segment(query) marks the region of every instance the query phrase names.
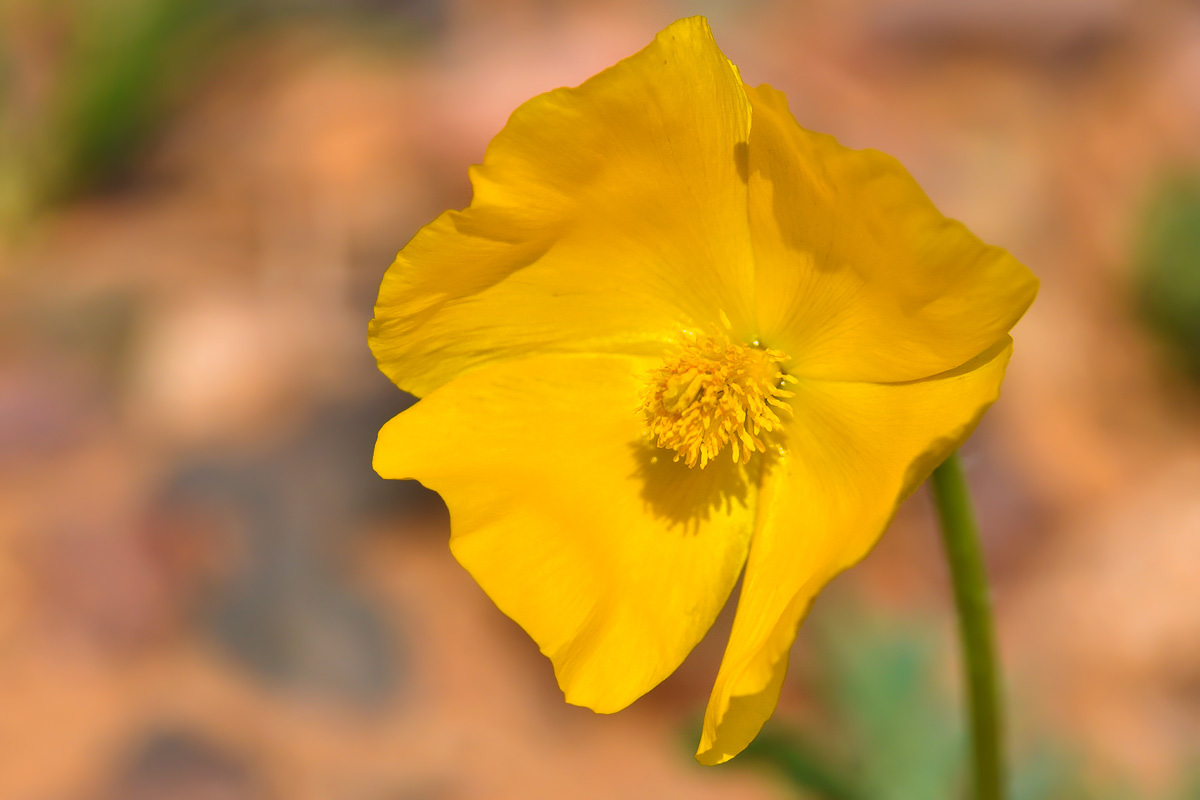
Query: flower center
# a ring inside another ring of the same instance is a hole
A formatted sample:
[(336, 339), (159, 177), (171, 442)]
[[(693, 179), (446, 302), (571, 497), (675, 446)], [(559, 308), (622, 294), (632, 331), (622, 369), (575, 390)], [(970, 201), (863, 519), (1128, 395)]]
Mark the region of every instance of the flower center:
[(658, 446), (676, 450), (675, 461), (684, 460), (688, 467), (704, 467), (717, 456), (726, 445), (730, 445), (735, 462), (747, 463), (755, 451), (762, 452), (766, 449), (760, 435), (781, 428), (777, 409), (791, 410), (785, 399), (795, 395), (783, 387), (796, 380), (780, 370), (779, 364), (788, 360), (788, 356), (780, 351), (732, 343), (725, 339), (697, 336), (683, 343), (676, 352), (667, 356), (662, 366), (650, 373), (641, 408), (650, 435), (655, 438)]

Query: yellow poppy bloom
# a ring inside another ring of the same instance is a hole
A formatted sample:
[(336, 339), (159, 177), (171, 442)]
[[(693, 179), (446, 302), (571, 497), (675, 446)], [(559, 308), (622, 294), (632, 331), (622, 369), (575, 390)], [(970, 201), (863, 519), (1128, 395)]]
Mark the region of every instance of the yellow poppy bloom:
[(745, 571), (732, 631), (708, 706), (697, 759), (715, 765), (742, 751), (774, 710), (797, 628), (818, 591), (836, 574), (865, 557), (900, 502), (967, 437), (998, 392), (1012, 347), (1008, 332), (1034, 299), (1038, 282), (1023, 265), (938, 212), (901, 165), (881, 152), (848, 149), (795, 123), (782, 94), (767, 86), (749, 87), (717, 47), (703, 17), (669, 25), (648, 47), (580, 85), (538, 96), (518, 108), (471, 173), (474, 195), (467, 210), (446, 212), (419, 232), (399, 254), (383, 280), (369, 338), (380, 367), (398, 386), (423, 399), (381, 429), (373, 465), (383, 478), (416, 479), (441, 494), (450, 511), (452, 552), (503, 612), (519, 623), (550, 659), (567, 701), (606, 713), (621, 709), (669, 676), (705, 633)]

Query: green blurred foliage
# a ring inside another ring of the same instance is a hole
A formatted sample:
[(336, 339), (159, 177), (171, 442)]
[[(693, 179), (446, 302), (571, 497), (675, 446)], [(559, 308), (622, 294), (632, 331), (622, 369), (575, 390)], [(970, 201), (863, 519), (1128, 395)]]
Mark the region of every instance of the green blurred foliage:
[[(894, 620), (872, 619), (856, 611), (838, 612), (836, 625), (826, 615), (814, 627), (812, 641), (817, 659), (814, 689), (826, 708), (819, 732), (787, 731), (772, 725), (746, 752), (745, 761), (768, 764), (783, 772), (805, 797), (835, 800), (912, 800), (916, 798), (948, 798), (958, 796), (965, 750), (952, 708), (938, 688), (934, 643), (927, 632)], [(808, 776), (794, 768), (796, 764), (823, 765), (820, 771), (810, 767)]]
[(51, 136), (57, 144), (52, 173), (44, 187), (49, 201), (110, 180), (120, 174), (163, 119), (167, 111), (192, 87), (192, 80), (233, 34), (234, 14), (229, 0), (128, 0), (124, 2), (91, 2), (78, 4), (71, 33), (73, 40), (59, 88)]
[(927, 634), (912, 627), (895, 624), (878, 625), (864, 619), (858, 623), (821, 630), (823, 671), (838, 719), (844, 719), (851, 738), (870, 757), (863, 759), (859, 777), (867, 797), (892, 800), (921, 797), (953, 797), (962, 758), (961, 738), (956, 729), (951, 709), (937, 689), (934, 647)]
[[(15, 231), (43, 207), (108, 184), (123, 176), (131, 161), (195, 85), (196, 78), (236, 37), (249, 5), (227, 0), (53, 0), (28, 6), (19, 23), (0, 32), (0, 190), (0, 230)], [(33, 37), (38, 53), (19, 47), (14, 37)], [(23, 77), (24, 72), (48, 71), (49, 77)], [(17, 56), (21, 53), (36, 64), (21, 64)], [(18, 86), (23, 79), (35, 87)]]
[(1151, 203), (1141, 238), (1136, 276), (1138, 301), (1143, 318), (1172, 348), (1185, 368), (1196, 378), (1200, 380), (1200, 173), (1172, 177), (1161, 185)]
[[(969, 754), (959, 711), (946, 693), (947, 678), (940, 665), (938, 641), (929, 627), (884, 615), (870, 615), (856, 608), (837, 607), (813, 618), (808, 644), (815, 654), (815, 672), (808, 678), (822, 707), (818, 720), (799, 727), (774, 720), (738, 759), (731, 762), (734, 768), (761, 767), (781, 777), (805, 800), (943, 800), (969, 797), (967, 789)], [(1101, 782), (1090, 776), (1069, 745), (1048, 738), (1028, 745), (1013, 758), (1011, 797), (1015, 800), (1145, 800), (1137, 792), (1111, 777)], [(1200, 775), (1178, 791), (1164, 794), (1161, 800), (1200, 800)]]
[(411, 48), (434, 37), (441, 23), (442, 6), (430, 0), (67, 0), (16, 0), (15, 24), (0, 24), (0, 236), (17, 233), (41, 210), (91, 191), (120, 184), (145, 148), (231, 52), (253, 46), (257, 35), (297, 21), (344, 33), (364, 48), (376, 48), (394, 58), (398, 49)]
[[(1196, 766), (1191, 772), (1187, 781), (1186, 781), (1183, 789), (1179, 795), (1179, 800), (1200, 800), (1200, 766)], [(1200, 765), (1200, 759), (1196, 760)]]

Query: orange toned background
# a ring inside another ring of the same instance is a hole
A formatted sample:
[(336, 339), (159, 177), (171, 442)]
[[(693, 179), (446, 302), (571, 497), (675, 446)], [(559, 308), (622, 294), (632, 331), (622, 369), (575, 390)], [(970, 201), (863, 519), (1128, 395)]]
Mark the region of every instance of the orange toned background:
[[(719, 628), (668, 682), (623, 713), (606, 718), (563, 704), (548, 664), (450, 558), (445, 509), (420, 487), (381, 481), (369, 470), (374, 431), (408, 401), (376, 371), (364, 337), (377, 285), (394, 252), (439, 211), (469, 202), (466, 170), (519, 102), (558, 85), (572, 85), (639, 48), (673, 18), (703, 12), (747, 81), (783, 88), (803, 125), (899, 156), (942, 209), (1024, 260), (1044, 282), (1039, 300), (1021, 326), (1004, 394), (966, 450), (995, 588), (1018, 758), (1031, 758), (1051, 739), (1093, 786), (1123, 786), (1123, 797), (1171, 797), (1200, 752), (1200, 392), (1137, 309), (1140, 254), (1150, 208), (1164, 185), (1200, 166), (1200, 6), (1181, 0), (690, 2), (419, 0), (192, 2), (181, 0), (3, 0), (0, 4), (0, 800), (390, 800), (402, 798), (777, 798), (805, 796), (756, 762), (706, 771), (688, 752), (723, 647)], [(931, 631), (937, 685), (955, 697), (953, 617), (925, 492), (906, 504), (881, 547), (816, 605), (812, 624), (837, 627), (845, 604)], [(779, 719), (821, 731), (823, 693), (804, 665), (821, 645), (807, 630), (797, 645)], [(850, 745), (852, 762), (876, 757)]]

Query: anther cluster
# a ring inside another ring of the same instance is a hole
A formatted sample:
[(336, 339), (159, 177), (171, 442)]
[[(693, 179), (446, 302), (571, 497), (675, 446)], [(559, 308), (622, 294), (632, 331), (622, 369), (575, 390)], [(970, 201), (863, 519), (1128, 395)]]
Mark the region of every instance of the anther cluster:
[(675, 449), (675, 461), (684, 460), (688, 467), (705, 467), (728, 444), (735, 462), (747, 463), (755, 451), (764, 452), (766, 448), (761, 435), (781, 428), (778, 409), (790, 411), (786, 399), (795, 395), (783, 387), (796, 380), (778, 366), (789, 358), (780, 351), (733, 343), (723, 338), (695, 336), (686, 339), (675, 352), (666, 357), (662, 366), (650, 373), (641, 408), (649, 433), (660, 447)]

